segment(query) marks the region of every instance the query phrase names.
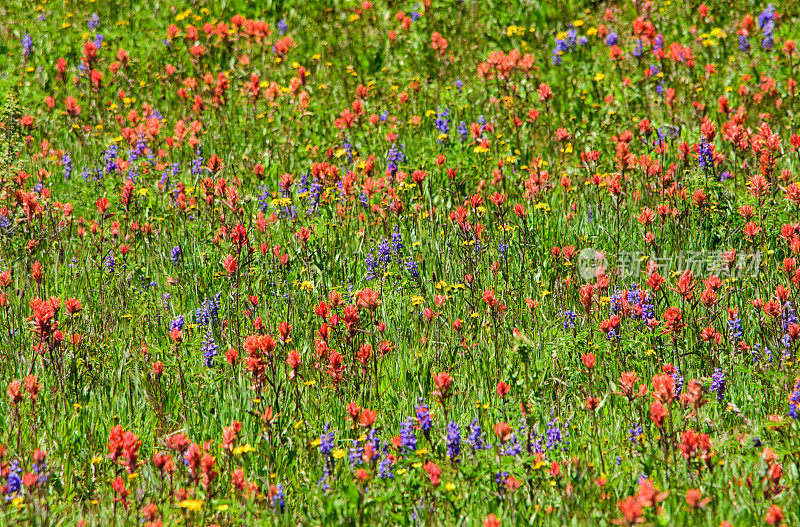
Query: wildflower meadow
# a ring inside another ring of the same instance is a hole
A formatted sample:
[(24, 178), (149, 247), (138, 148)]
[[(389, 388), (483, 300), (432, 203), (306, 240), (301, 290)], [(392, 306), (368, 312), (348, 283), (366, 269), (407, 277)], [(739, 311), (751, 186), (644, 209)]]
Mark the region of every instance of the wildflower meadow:
[(0, 525), (149, 526), (317, 525), (498, 526), (525, 525), (800, 526), (800, 65), (800, 8), (795, 2), (728, 0), (545, 1), (541, 0), (262, 0), (9, 0), (0, 11)]

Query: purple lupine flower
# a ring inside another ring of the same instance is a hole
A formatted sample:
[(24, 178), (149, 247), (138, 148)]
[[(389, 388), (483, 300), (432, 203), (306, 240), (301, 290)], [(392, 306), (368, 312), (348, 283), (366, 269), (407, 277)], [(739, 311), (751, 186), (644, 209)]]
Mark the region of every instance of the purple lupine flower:
[(700, 141), (698, 145), (698, 157), (699, 167), (703, 170), (707, 170), (713, 166), (713, 156), (709, 145), (704, 135)]
[(379, 475), (378, 477), (381, 479), (393, 479), (394, 477), (393, 473), (391, 472), (392, 460), (388, 455), (388, 447), (386, 447), (383, 459), (382, 458), (378, 465)]
[(728, 320), (728, 326), (730, 333), (730, 337), (731, 341), (736, 342), (740, 341), (743, 335), (742, 322), (740, 317), (736, 315), (736, 317)]
[(711, 391), (716, 393), (718, 402), (722, 402), (724, 398), (726, 387), (726, 383), (723, 370), (719, 368), (716, 368), (712, 376), (712, 381), (710, 389)]
[(451, 460), (456, 460), (460, 454), (461, 448), (461, 438), (459, 425), (454, 421), (450, 421), (446, 427), (447, 439), (447, 455)]
[(114, 273), (115, 271), (115, 267), (116, 263), (114, 255), (112, 251), (109, 251), (104, 261), (104, 263), (106, 267), (110, 273)]
[(565, 441), (567, 427), (564, 428), (564, 431), (558, 426), (556, 420), (553, 420), (548, 423), (548, 427), (545, 433), (546, 441), (546, 446), (548, 450), (553, 450), (560, 447)]
[(21, 42), (23, 58), (26, 62), (29, 59), (33, 52), (33, 48), (34, 46), (33, 41), (31, 35), (26, 33), (23, 37)]
[(500, 471), (495, 474), (495, 481), (497, 488), (498, 493), (502, 496), (504, 496), (507, 489), (506, 483), (509, 477), (509, 473), (505, 471)]
[(388, 239), (384, 239), (379, 243), (378, 250), (378, 260), (382, 263), (386, 264), (391, 263), (392, 248)]
[(676, 372), (671, 375), (675, 382), (675, 396), (678, 397), (681, 393), (684, 386), (685, 377), (680, 374), (680, 371), (676, 366), (675, 371)]
[(377, 429), (371, 428), (367, 435), (365, 446), (370, 445), (372, 452), (372, 459), (376, 461), (381, 458), (381, 442), (378, 433)]
[(740, 35), (739, 38), (739, 48), (741, 52), (747, 51), (751, 48), (750, 47), (749, 37), (745, 35)]
[(416, 278), (415, 279), (419, 277), (418, 265), (416, 261), (410, 260), (406, 262), (406, 269), (412, 277), (412, 278)]
[(348, 156), (348, 161), (352, 163), (354, 154), (357, 153), (353, 145), (345, 137), (342, 144), (342, 148)]
[(401, 445), (404, 451), (416, 451), (417, 447), (417, 439), (414, 432), (413, 423), (414, 423), (413, 418), (408, 418), (407, 420), (402, 422), (400, 428)]
[(440, 134), (446, 135), (449, 131), (449, 126), (450, 122), (449, 115), (449, 108), (445, 107), (439, 111), (436, 117), (435, 125)]
[(794, 310), (791, 302), (787, 302), (784, 306), (781, 312), (781, 327), (784, 332), (788, 331), (789, 327), (797, 323), (798, 321), (796, 311)]
[(185, 323), (183, 315), (179, 315), (176, 319), (172, 320), (170, 326), (170, 331), (174, 329), (181, 330), (183, 329)]
[(416, 406), (416, 414), (417, 420), (419, 424), (420, 429), (422, 430), (426, 437), (428, 437), (433, 424), (431, 419), (428, 405), (423, 401), (420, 405)]
[(213, 358), (218, 355), (218, 346), (215, 341), (211, 332), (209, 331), (206, 335), (202, 344), (201, 351), (207, 367), (211, 367), (212, 365)]
[(267, 213), (269, 209), (271, 200), (271, 195), (269, 190), (265, 185), (263, 188), (263, 192), (259, 198), (259, 207), (263, 213)]
[(46, 459), (40, 462), (42, 463), (34, 463), (33, 468), (34, 473), (38, 476), (37, 479), (37, 484), (42, 485), (47, 482), (49, 476)]
[(220, 301), (221, 293), (217, 293), (215, 296), (205, 299), (201, 305), (196, 311), (196, 323), (201, 326), (206, 326), (215, 320), (216, 320), (220, 306)]
[(326, 423), (324, 426), (324, 431), (320, 437), (320, 444), (318, 448), (319, 452), (324, 456), (329, 456), (332, 452), (334, 448), (335, 444), (335, 432), (330, 429), (330, 423)]
[(17, 461), (13, 461), (10, 465), (8, 474), (6, 478), (5, 492), (6, 496), (6, 501), (20, 494), (22, 489), (22, 470)]
[(330, 490), (330, 485), (329, 480), (331, 475), (330, 472), (330, 468), (326, 462), (323, 466), (323, 473), (319, 481), (318, 480), (318, 485), (323, 492), (324, 493)]
[(762, 48), (767, 49), (772, 49), (773, 45), (773, 35), (775, 27), (774, 18), (775, 20), (775, 7), (770, 3), (759, 16), (758, 21), (759, 26), (764, 36), (762, 43)]
[(118, 154), (119, 148), (116, 144), (112, 144), (105, 150), (104, 150), (102, 159), (104, 168), (106, 173), (112, 173), (117, 171), (117, 167), (116, 160)]
[(404, 149), (404, 145), (399, 145), (399, 149), (396, 143), (392, 143), (392, 144), (387, 155), (387, 171), (393, 175), (397, 172), (400, 164), (406, 162), (406, 157), (403, 151)]
[(632, 428), (629, 429), (629, 438), (628, 436), (629, 441), (633, 443), (637, 443), (640, 437), (643, 433), (643, 428), (638, 424), (634, 424)]
[(194, 176), (198, 175), (202, 169), (204, 161), (202, 154), (202, 146), (198, 146), (196, 153), (196, 156), (192, 163), (191, 174)]
[(392, 250), (395, 254), (399, 254), (403, 248), (402, 235), (399, 230), (399, 226), (395, 226), (395, 227), (391, 235)]
[(507, 441), (500, 447), (500, 455), (505, 456), (509, 456), (513, 457), (519, 455), (522, 451), (522, 445), (518, 441), (516, 434), (511, 434)]
[(69, 181), (73, 170), (73, 163), (69, 153), (65, 153), (62, 157), (63, 175), (65, 181)]
[(798, 406), (800, 406), (800, 378), (795, 385), (792, 393), (789, 400), (789, 405), (788, 416), (794, 419), (799, 419), (800, 417), (798, 413)]
[(469, 426), (466, 441), (474, 450), (482, 450), (491, 449), (492, 445), (486, 442), (483, 436), (481, 427), (476, 417)]
[(349, 455), (348, 457), (351, 467), (362, 464), (363, 462), (363, 458), (364, 450), (357, 439), (352, 441), (351, 449), (350, 447), (349, 451)]
[(643, 53), (644, 49), (644, 47), (643, 43), (641, 39), (637, 39), (634, 45), (634, 49), (632, 52), (633, 56), (637, 58), (641, 57)]
[(377, 272), (379, 264), (378, 260), (373, 257), (372, 253), (368, 253), (365, 258), (365, 263), (368, 271), (367, 276), (367, 280), (371, 280), (377, 278)]
[(565, 330), (570, 329), (575, 327), (576, 323), (576, 313), (568, 309), (564, 314), (564, 319), (563, 326)]
[(759, 27), (765, 33), (774, 31), (774, 24), (775, 8), (772, 4), (768, 4), (768, 6), (759, 14), (758, 21)]
[(273, 507), (279, 510), (282, 515), (285, 507), (285, 488), (283, 484), (277, 484), (275, 487), (276, 491), (273, 497)]
[(132, 163), (136, 161), (144, 154), (147, 149), (147, 143), (143, 135), (140, 135), (134, 147), (129, 151), (128, 160)]

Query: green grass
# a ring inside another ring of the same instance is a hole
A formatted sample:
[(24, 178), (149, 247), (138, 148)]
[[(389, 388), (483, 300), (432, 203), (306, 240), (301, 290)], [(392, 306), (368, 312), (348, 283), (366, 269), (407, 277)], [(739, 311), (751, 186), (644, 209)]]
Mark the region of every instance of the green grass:
[[(799, 16), (794, 5), (777, 5), (773, 50), (762, 49), (761, 4), (712, 1), (705, 20), (692, 2), (656, 2), (649, 13), (593, 2), (490, 2), (378, 3), (366, 10), (357, 2), (170, 2), (11, 3), (0, 22), (4, 102), (0, 145), (0, 272), (12, 271), (0, 292), (0, 386), (22, 381), (21, 400), (2, 398), (0, 524), (179, 524), (480, 524), (492, 513), (504, 524), (591, 525), (625, 524), (621, 503), (636, 496), (646, 524), (761, 525), (773, 505), (781, 508), (786, 526), (798, 522), (798, 423), (789, 414), (798, 376), (796, 336), (785, 345), (800, 279), (786, 259), (798, 259), (797, 127), (790, 79), (797, 78), (798, 58), (782, 51)], [(612, 296), (635, 285), (650, 296), (652, 322), (623, 315), (615, 338), (600, 330), (612, 314)], [(674, 368), (685, 394), (701, 386), (702, 400), (670, 399), (663, 427), (650, 417), (660, 375)], [(409, 452), (390, 443), (424, 398), (431, 410), (432, 431), (416, 429), (417, 451)], [(109, 457), (109, 435), (117, 424), (143, 441), (134, 467)], [(236, 14), (268, 23), (271, 33), (258, 42), (241, 30), (207, 38), (203, 24), (231, 23)], [(531, 55), (530, 68), (514, 67), (505, 78), (478, 75), (493, 50)], [(168, 441), (180, 432), (215, 461), (213, 469), (193, 473)], [(731, 249), (760, 257), (760, 265), (734, 277), (707, 267)], [(370, 429), (380, 438), (380, 460), (395, 456), (390, 480), (377, 458), (353, 465), (348, 458), (355, 439), (363, 449)], [(584, 248), (606, 252), (608, 276), (586, 280), (578, 261)], [(61, 299), (54, 326), (34, 332), (34, 297)], [(708, 458), (684, 458), (689, 429), (710, 436)], [(92, 68), (103, 74), (96, 88), (81, 66), (86, 43), (104, 36)], [(677, 291), (689, 255), (702, 259), (690, 299)], [(523, 451), (500, 456), (499, 422), (509, 423)], [(353, 426), (347, 412), (349, 403), (378, 412), (374, 426)], [(268, 334), (276, 340), (274, 351), (249, 356), (247, 336)], [(646, 394), (628, 401), (620, 384), (623, 372), (635, 372)], [(655, 25), (639, 59), (635, 56), (637, 15)], [(665, 495), (656, 508), (644, 502), (639, 484), (644, 475)], [(660, 290), (648, 284), (647, 261), (669, 261)], [(554, 49), (571, 28), (587, 40), (552, 60)], [(711, 167), (699, 165), (697, 147), (704, 132), (717, 153)], [(219, 313), (206, 325), (198, 324), (196, 311), (219, 294)], [(448, 456), (447, 424), (460, 426), (461, 455)], [(703, 303), (704, 281), (716, 272), (721, 278), (715, 302)], [(168, 452), (177, 467), (172, 478), (161, 474), (152, 456)], [(491, 449), (468, 446), (468, 426), (476, 421)], [(753, 16), (749, 52), (738, 47), (742, 18)], [(616, 32), (624, 58), (612, 61), (603, 31)], [(340, 129), (335, 121), (361, 104), (365, 110), (352, 127)], [(434, 376), (452, 374), (452, 387), (442, 406)], [(36, 465), (48, 480), (11, 488)], [(189, 23), (207, 52), (199, 60), (190, 53)], [(369, 266), (399, 235), (403, 244), (374, 269)], [(319, 450), (326, 423), (336, 435), (332, 453)], [(380, 294), (375, 310), (358, 303), (365, 287)], [(683, 327), (670, 333), (665, 312), (679, 308)], [(343, 356), (341, 380), (327, 369), (334, 350)], [(696, 510), (686, 500), (690, 488), (711, 499)], [(273, 43), (290, 36), (295, 45), (278, 60)], [(345, 305), (359, 306), (352, 332), (344, 327)], [(388, 172), (390, 148), (401, 148), (406, 158)], [(744, 334), (734, 336), (728, 310), (738, 310)], [(23, 385), (32, 374), (42, 389), (33, 401)], [(737, 147), (727, 137), (737, 123), (748, 139)], [(252, 493), (236, 489), (237, 469), (255, 486)], [(222, 446), (234, 421), (242, 424), (230, 450)], [(327, 339), (316, 309), (323, 301), (329, 310)], [(717, 370), (725, 374), (724, 398), (712, 391)], [(761, 173), (771, 186), (759, 197), (751, 187)], [(752, 304), (779, 300), (777, 318)], [(209, 367), (202, 356), (212, 338), (219, 351)], [(505, 472), (520, 483), (513, 492), (496, 481)], [(594, 287), (589, 313), (580, 300), (586, 283)], [(444, 54), (430, 45), (435, 31), (448, 41)], [(178, 343), (169, 332), (180, 315), (185, 323)], [(631, 255), (640, 271), (626, 276), (623, 260)], [(255, 73), (261, 93), (255, 102), (247, 87)], [(79, 116), (66, 113), (68, 95), (82, 107)], [(664, 57), (653, 54), (655, 34), (663, 35)], [(302, 360), (294, 375), (287, 360), (294, 349)], [(79, 299), (83, 310), (69, 315), (66, 300)], [(292, 324), (289, 341), (279, 339), (281, 322)], [(690, 47), (693, 64), (670, 55)], [(655, 213), (651, 226), (637, 220), (647, 208)], [(552, 87), (553, 99), (541, 101), (541, 84)], [(34, 47), (25, 59), (22, 42), (28, 33)], [(233, 274), (224, 269), (227, 256), (238, 259)], [(68, 64), (62, 79), (55, 64), (62, 56)], [(284, 173), (293, 176), (289, 191), (280, 188)], [(778, 148), (757, 136), (776, 133)], [(590, 370), (581, 359), (590, 352), (597, 360)], [(491, 289), (502, 309), (483, 300)], [(332, 291), (342, 294), (342, 306), (333, 308)], [(620, 138), (634, 158), (625, 163)], [(553, 251), (570, 245), (575, 257)], [(46, 451), (46, 470), (34, 455)], [(126, 496), (111, 484), (120, 476)], [(216, 91), (221, 74), (230, 87)], [(442, 470), (436, 482), (429, 461)], [(65, 153), (73, 166), (65, 178)], [(169, 39), (171, 23), (182, 32)]]

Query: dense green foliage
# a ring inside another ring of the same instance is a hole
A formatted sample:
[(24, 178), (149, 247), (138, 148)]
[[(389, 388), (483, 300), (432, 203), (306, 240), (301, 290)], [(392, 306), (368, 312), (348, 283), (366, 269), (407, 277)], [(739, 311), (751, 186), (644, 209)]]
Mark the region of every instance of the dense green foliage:
[(794, 4), (658, 1), (618, 5), (592, 2), (257, 2), (67, 2), (13, 2), (0, 7), (3, 106), (0, 115), (0, 381), (0, 519), (3, 524), (162, 525), (184, 524), (623, 525), (792, 525), (800, 521), (800, 406), (798, 301), (800, 296), (800, 203), (797, 81), (800, 58), (791, 39), (800, 16)]

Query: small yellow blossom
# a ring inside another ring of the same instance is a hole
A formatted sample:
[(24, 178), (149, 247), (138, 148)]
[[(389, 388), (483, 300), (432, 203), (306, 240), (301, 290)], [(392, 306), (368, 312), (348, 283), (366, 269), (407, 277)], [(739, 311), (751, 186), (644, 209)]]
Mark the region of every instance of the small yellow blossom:
[(203, 500), (183, 500), (178, 503), (178, 507), (186, 509), (190, 511), (198, 511), (202, 509), (203, 504)]

